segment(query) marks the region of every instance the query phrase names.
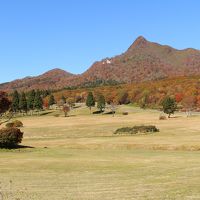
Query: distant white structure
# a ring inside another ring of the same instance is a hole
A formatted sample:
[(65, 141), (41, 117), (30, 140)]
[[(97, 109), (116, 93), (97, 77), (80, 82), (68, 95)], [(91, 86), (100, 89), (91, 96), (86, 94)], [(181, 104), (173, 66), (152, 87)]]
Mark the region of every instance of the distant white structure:
[(106, 62), (107, 64), (111, 64), (111, 60), (108, 60), (107, 58)]
[(102, 64), (111, 64), (113, 62), (111, 60), (107, 59), (105, 61), (104, 60)]

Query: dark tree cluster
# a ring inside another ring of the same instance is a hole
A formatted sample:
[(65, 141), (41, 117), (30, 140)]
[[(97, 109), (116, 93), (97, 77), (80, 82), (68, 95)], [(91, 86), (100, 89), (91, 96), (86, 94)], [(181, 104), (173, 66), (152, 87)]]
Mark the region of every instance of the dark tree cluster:
[(8, 99), (7, 94), (4, 92), (0, 91), (0, 115), (7, 111), (9, 108), (11, 103)]
[[(0, 148), (12, 148), (16, 146), (20, 143), (21, 143), (23, 137), (23, 133), (19, 130), (21, 129), (10, 127), (12, 128), (4, 128), (0, 129)], [(9, 121), (9, 119), (3, 122), (2, 121), (2, 115), (8, 111), (10, 110), (10, 105), (11, 105), (10, 101), (9, 101), (6, 93), (1, 91), (0, 92), (0, 125), (8, 121)]]
[(41, 91), (37, 90), (38, 91), (33, 90), (25, 94), (24, 92), (20, 93), (19, 93), (16, 89), (12, 95), (12, 103), (11, 107), (13, 112), (23, 112), (27, 113), (27, 111), (34, 110), (41, 110), (43, 107), (43, 101)]

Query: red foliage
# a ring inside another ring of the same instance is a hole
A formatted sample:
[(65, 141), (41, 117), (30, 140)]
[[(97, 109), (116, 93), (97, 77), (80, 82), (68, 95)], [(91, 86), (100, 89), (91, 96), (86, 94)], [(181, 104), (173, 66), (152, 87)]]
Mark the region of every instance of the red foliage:
[(0, 114), (1, 114), (7, 111), (8, 110), (11, 103), (8, 99), (7, 96), (7, 94), (5, 92), (1, 91), (0, 92)]
[(45, 98), (43, 101), (43, 106), (44, 108), (48, 108), (49, 107), (48, 102), (47, 98), (46, 100)]
[[(145, 81), (160, 80), (168, 77), (172, 78), (182, 76), (192, 76), (200, 75), (200, 52), (193, 49), (188, 49), (180, 51), (170, 47), (147, 41), (144, 37), (139, 37), (128, 49), (125, 53), (115, 57), (96, 62), (85, 72), (79, 75), (73, 75), (64, 71), (59, 69), (55, 69), (37, 77), (27, 78), (22, 79), (0, 85), (0, 89), (10, 91), (14, 88), (20, 90), (43, 89), (61, 89), (67, 86), (79, 86), (99, 80), (104, 81), (112, 80), (113, 81), (127, 83), (141, 83)], [(170, 85), (170, 90), (174, 90), (177, 94), (180, 90), (175, 91)], [(175, 82), (176, 85), (180, 83)]]
[(177, 103), (181, 102), (184, 96), (183, 93), (178, 93), (176, 94), (175, 95), (175, 99)]

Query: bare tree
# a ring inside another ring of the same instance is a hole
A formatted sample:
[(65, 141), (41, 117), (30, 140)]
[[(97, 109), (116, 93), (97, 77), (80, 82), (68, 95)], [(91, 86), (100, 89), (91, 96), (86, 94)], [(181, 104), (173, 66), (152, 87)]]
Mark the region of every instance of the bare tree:
[(197, 99), (193, 96), (187, 96), (183, 98), (182, 103), (183, 106), (186, 112), (187, 117), (191, 116), (192, 115), (191, 111), (195, 108), (196, 100)]
[(70, 107), (66, 105), (63, 106), (63, 111), (65, 115), (65, 117), (67, 117), (70, 110)]
[(111, 110), (111, 111), (113, 118), (116, 112), (117, 106), (114, 102), (110, 102), (110, 104), (106, 107)]

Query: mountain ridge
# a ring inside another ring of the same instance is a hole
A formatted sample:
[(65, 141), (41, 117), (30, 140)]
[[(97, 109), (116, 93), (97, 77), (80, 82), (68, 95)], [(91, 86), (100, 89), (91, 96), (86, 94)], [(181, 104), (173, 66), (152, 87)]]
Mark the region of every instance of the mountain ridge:
[(155, 80), (173, 77), (184, 76), (200, 75), (200, 50), (189, 48), (179, 50), (167, 45), (163, 45), (149, 41), (142, 36), (139, 36), (124, 53), (110, 58), (106, 58), (99, 61), (94, 62), (91, 67), (81, 74), (72, 74), (61, 69), (57, 68), (48, 71), (41, 75), (34, 77), (30, 77), (9, 82), (9, 83), (0, 84), (0, 90), (4, 90), (8, 91), (16, 89), (22, 90), (39, 89), (61, 89), (65, 87), (78, 86), (88, 82), (93, 82), (96, 80), (101, 80), (105, 81), (112, 80), (119, 82), (132, 83)]

